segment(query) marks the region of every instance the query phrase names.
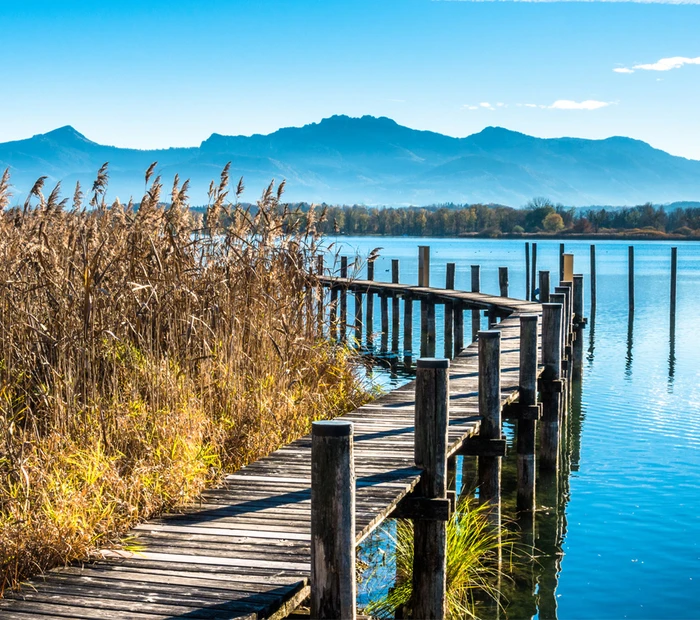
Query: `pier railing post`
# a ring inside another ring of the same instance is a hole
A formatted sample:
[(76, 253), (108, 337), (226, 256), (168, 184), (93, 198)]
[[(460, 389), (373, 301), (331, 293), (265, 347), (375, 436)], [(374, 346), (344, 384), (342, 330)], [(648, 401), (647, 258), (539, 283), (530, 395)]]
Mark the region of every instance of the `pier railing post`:
[(590, 272), (591, 294), (591, 308), (592, 312), (594, 312), (596, 305), (597, 284), (596, 269), (596, 246), (592, 244), (590, 247)]
[(560, 242), (559, 249), (559, 277), (558, 282), (564, 280), (564, 262), (565, 244)]
[[(367, 290), (366, 313), (366, 321), (365, 323), (367, 335), (366, 337), (367, 341), (367, 346), (370, 351), (373, 347), (374, 329), (373, 307), (374, 309), (374, 292)], [(371, 282), (374, 280), (374, 260), (370, 259), (367, 264), (367, 280)]]
[(575, 274), (573, 277), (573, 318), (574, 328), (577, 329), (583, 325), (584, 313), (584, 277), (580, 274)]
[(550, 271), (539, 271), (539, 287), (540, 291), (539, 300), (540, 303), (549, 303), (550, 287)]
[(426, 323), (427, 331), (427, 353), (426, 357), (435, 357), (436, 339), (436, 305), (434, 299), (432, 298), (427, 301), (427, 319)]
[(562, 339), (562, 325), (563, 309), (561, 303), (547, 303), (542, 305), (542, 360), (544, 368), (540, 384), (540, 390), (542, 398), (542, 417), (540, 429), (539, 466), (543, 471), (556, 471), (558, 466), (559, 444), (559, 422), (561, 397)]
[(531, 291), (530, 300), (535, 301), (535, 291), (537, 287), (537, 243), (533, 242), (532, 245), (532, 253), (531, 286)]
[[(481, 328), (481, 314), (479, 309), (474, 308), (471, 312), (472, 326), (472, 342), (477, 340), (477, 335)], [(471, 265), (471, 292), (480, 292), (480, 265)]]
[[(447, 484), (448, 399), (449, 387), (448, 369), (450, 362), (446, 359), (419, 359), (417, 363), (415, 409), (415, 463), (423, 470), (417, 489), (423, 498), (446, 498)], [(424, 619), (441, 619), (445, 617), (446, 575), (446, 522), (436, 520), (415, 520), (414, 526), (413, 601), (413, 617)]]
[(526, 241), (525, 246), (525, 265), (526, 287), (526, 294), (525, 299), (530, 301), (530, 243)]
[(345, 619), (354, 620), (356, 616), (355, 537), (355, 481), (353, 451), (353, 423), (336, 420), (315, 422), (312, 426), (311, 511), (311, 617), (318, 620)]
[(634, 311), (635, 302), (634, 295), (634, 246), (628, 246), (628, 291), (629, 311), (631, 315)]
[[(478, 403), (481, 420), (479, 435), (481, 440), (501, 440), (501, 371), (500, 354), (501, 334), (500, 330), (479, 331), (478, 338), (478, 364), (479, 368), (478, 385)], [(479, 493), (480, 501), (487, 502), (492, 505), (489, 515), (489, 520), (494, 527), (500, 530), (501, 514), (501, 456), (479, 456), (478, 462), (479, 478)]]
[(508, 297), (509, 286), (508, 271), (508, 267), (499, 267), (498, 271), (500, 296), (503, 297)]
[(519, 401), (521, 412), (521, 416), (517, 424), (517, 507), (518, 511), (535, 512), (535, 450), (537, 406), (538, 328), (538, 314), (528, 314), (520, 316), (520, 349), (519, 372)]
[(462, 304), (459, 302), (455, 302), (453, 306), (454, 324), (454, 346), (453, 357), (459, 356), (464, 347), (464, 312)]
[[(444, 356), (449, 359), (453, 356), (454, 350), (454, 304), (450, 301), (444, 302)], [(446, 284), (445, 288), (449, 290), (454, 290), (455, 286), (455, 273), (456, 263), (447, 263), (446, 268)]]

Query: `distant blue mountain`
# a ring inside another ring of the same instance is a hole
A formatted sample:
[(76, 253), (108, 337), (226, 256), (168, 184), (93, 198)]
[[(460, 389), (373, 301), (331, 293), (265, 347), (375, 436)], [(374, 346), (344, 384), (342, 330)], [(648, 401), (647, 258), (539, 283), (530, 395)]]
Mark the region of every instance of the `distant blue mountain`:
[(88, 190), (99, 167), (107, 160), (110, 164), (109, 196), (126, 201), (132, 196), (138, 201), (144, 190), (143, 171), (155, 160), (167, 188), (175, 173), (191, 180), (192, 204), (204, 204), (210, 180), (217, 178), (224, 165), (230, 161), (232, 179), (242, 176), (248, 189), (244, 199), (253, 200), (271, 180), (287, 180), (286, 198), (291, 201), (400, 205), (448, 202), (485, 202), (521, 206), (534, 196), (544, 196), (568, 205), (663, 203), (700, 198), (700, 162), (672, 156), (641, 141), (622, 137), (594, 140), (572, 138), (542, 139), (492, 126), (466, 138), (455, 138), (432, 132), (409, 129), (387, 118), (334, 116), (302, 127), (281, 129), (268, 135), (238, 136), (212, 135), (198, 147), (155, 150), (126, 149), (96, 144), (69, 126), (23, 140), (0, 144), (0, 170), (10, 166), (16, 199), (21, 199), (39, 176), (48, 175), (47, 186), (61, 180), (65, 195), (71, 195), (77, 180)]

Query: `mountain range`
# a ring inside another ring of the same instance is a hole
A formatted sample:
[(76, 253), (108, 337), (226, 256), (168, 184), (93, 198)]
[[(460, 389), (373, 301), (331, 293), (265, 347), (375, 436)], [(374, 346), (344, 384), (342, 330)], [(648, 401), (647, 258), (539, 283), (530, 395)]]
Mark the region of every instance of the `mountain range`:
[(468, 203), (484, 202), (520, 206), (537, 195), (568, 205), (664, 203), (700, 198), (700, 161), (673, 156), (638, 140), (619, 136), (598, 140), (571, 138), (544, 139), (492, 126), (462, 139), (405, 127), (388, 118), (335, 116), (302, 127), (284, 128), (267, 135), (238, 136), (212, 135), (197, 147), (141, 150), (96, 144), (70, 126), (22, 140), (0, 143), (0, 171), (9, 166), (15, 201), (21, 201), (38, 177), (48, 175), (47, 187), (61, 180), (64, 195), (71, 195), (76, 181), (89, 190), (99, 167), (109, 161), (109, 197), (139, 200), (144, 188), (144, 171), (155, 160), (167, 190), (175, 174), (191, 179), (191, 204), (205, 204), (209, 182), (218, 177), (224, 165), (230, 161), (232, 180), (242, 176), (247, 188), (244, 200), (253, 201), (272, 180), (287, 180), (286, 200), (351, 204), (422, 205), (445, 202)]

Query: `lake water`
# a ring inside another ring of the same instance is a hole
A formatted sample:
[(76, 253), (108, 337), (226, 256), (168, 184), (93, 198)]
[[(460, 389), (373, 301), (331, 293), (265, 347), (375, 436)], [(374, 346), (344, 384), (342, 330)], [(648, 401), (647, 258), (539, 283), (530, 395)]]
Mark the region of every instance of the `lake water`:
[[(700, 243), (682, 243), (678, 245), (678, 301), (674, 335), (670, 328), (669, 295), (671, 242), (635, 242), (635, 313), (628, 313), (627, 280), (627, 249), (631, 242), (597, 241), (597, 307), (594, 317), (590, 313), (589, 242), (566, 242), (566, 251), (575, 254), (575, 273), (584, 273), (588, 327), (584, 332), (584, 367), (582, 381), (572, 386), (565, 462), (558, 485), (539, 485), (536, 543), (540, 556), (530, 579), (520, 580), (507, 591), (507, 618), (700, 618), (700, 359)], [(456, 288), (470, 291), (470, 264), (481, 264), (481, 291), (498, 295), (498, 266), (509, 267), (510, 296), (525, 298), (525, 242), (520, 240), (443, 239), (339, 237), (337, 243), (343, 254), (365, 256), (374, 248), (383, 247), (375, 264), (375, 280), (391, 280), (391, 258), (400, 259), (401, 283), (417, 283), (418, 245), (431, 245), (431, 285), (444, 287), (446, 262), (456, 262)], [(559, 241), (538, 240), (538, 269), (549, 269), (553, 282), (558, 279)], [(512, 458), (504, 463), (505, 514), (514, 492)], [(379, 331), (379, 304), (375, 301), (375, 331)], [(388, 385), (406, 380), (398, 376), (390, 381), (379, 377)], [(465, 312), (465, 334), (469, 334), (469, 315)], [(437, 354), (443, 350), (438, 326)], [(349, 296), (349, 317), (354, 314)], [(436, 325), (441, 326), (440, 308)]]

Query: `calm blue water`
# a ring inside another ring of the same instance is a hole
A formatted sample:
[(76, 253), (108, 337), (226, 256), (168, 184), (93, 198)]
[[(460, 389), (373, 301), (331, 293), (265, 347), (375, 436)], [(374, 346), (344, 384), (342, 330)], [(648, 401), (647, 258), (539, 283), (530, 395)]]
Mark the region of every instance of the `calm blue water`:
[[(669, 304), (670, 242), (634, 242), (636, 299), (633, 318), (628, 313), (627, 282), (627, 242), (597, 242), (597, 307), (594, 317), (590, 313), (589, 242), (567, 242), (566, 251), (575, 254), (575, 272), (584, 274), (589, 327), (584, 333), (584, 369), (582, 383), (572, 387), (566, 464), (558, 488), (541, 484), (537, 497), (543, 508), (537, 517), (537, 546), (541, 551), (540, 565), (534, 569), (532, 582), (518, 584), (506, 613), (508, 617), (575, 618), (700, 618), (700, 357), (700, 242), (678, 244), (678, 302), (674, 336), (670, 329)], [(394, 238), (341, 238), (337, 239), (343, 254), (366, 256), (372, 248), (383, 247), (375, 268), (375, 279), (390, 281), (392, 257), (401, 260), (401, 282), (417, 283), (417, 245), (431, 245), (431, 285), (444, 286), (445, 262), (456, 262), (456, 287), (470, 290), (470, 264), (481, 264), (481, 291), (498, 294), (498, 266), (509, 266), (510, 296), (525, 297), (524, 241)], [(559, 242), (539, 240), (538, 269), (550, 269), (553, 283), (558, 277)], [(379, 330), (379, 301), (375, 301), (375, 331)], [(437, 352), (442, 351), (441, 336), (438, 332)], [(555, 503), (559, 510), (544, 510)], [(465, 333), (470, 321), (465, 313)], [(352, 317), (352, 297), (348, 306)]]

